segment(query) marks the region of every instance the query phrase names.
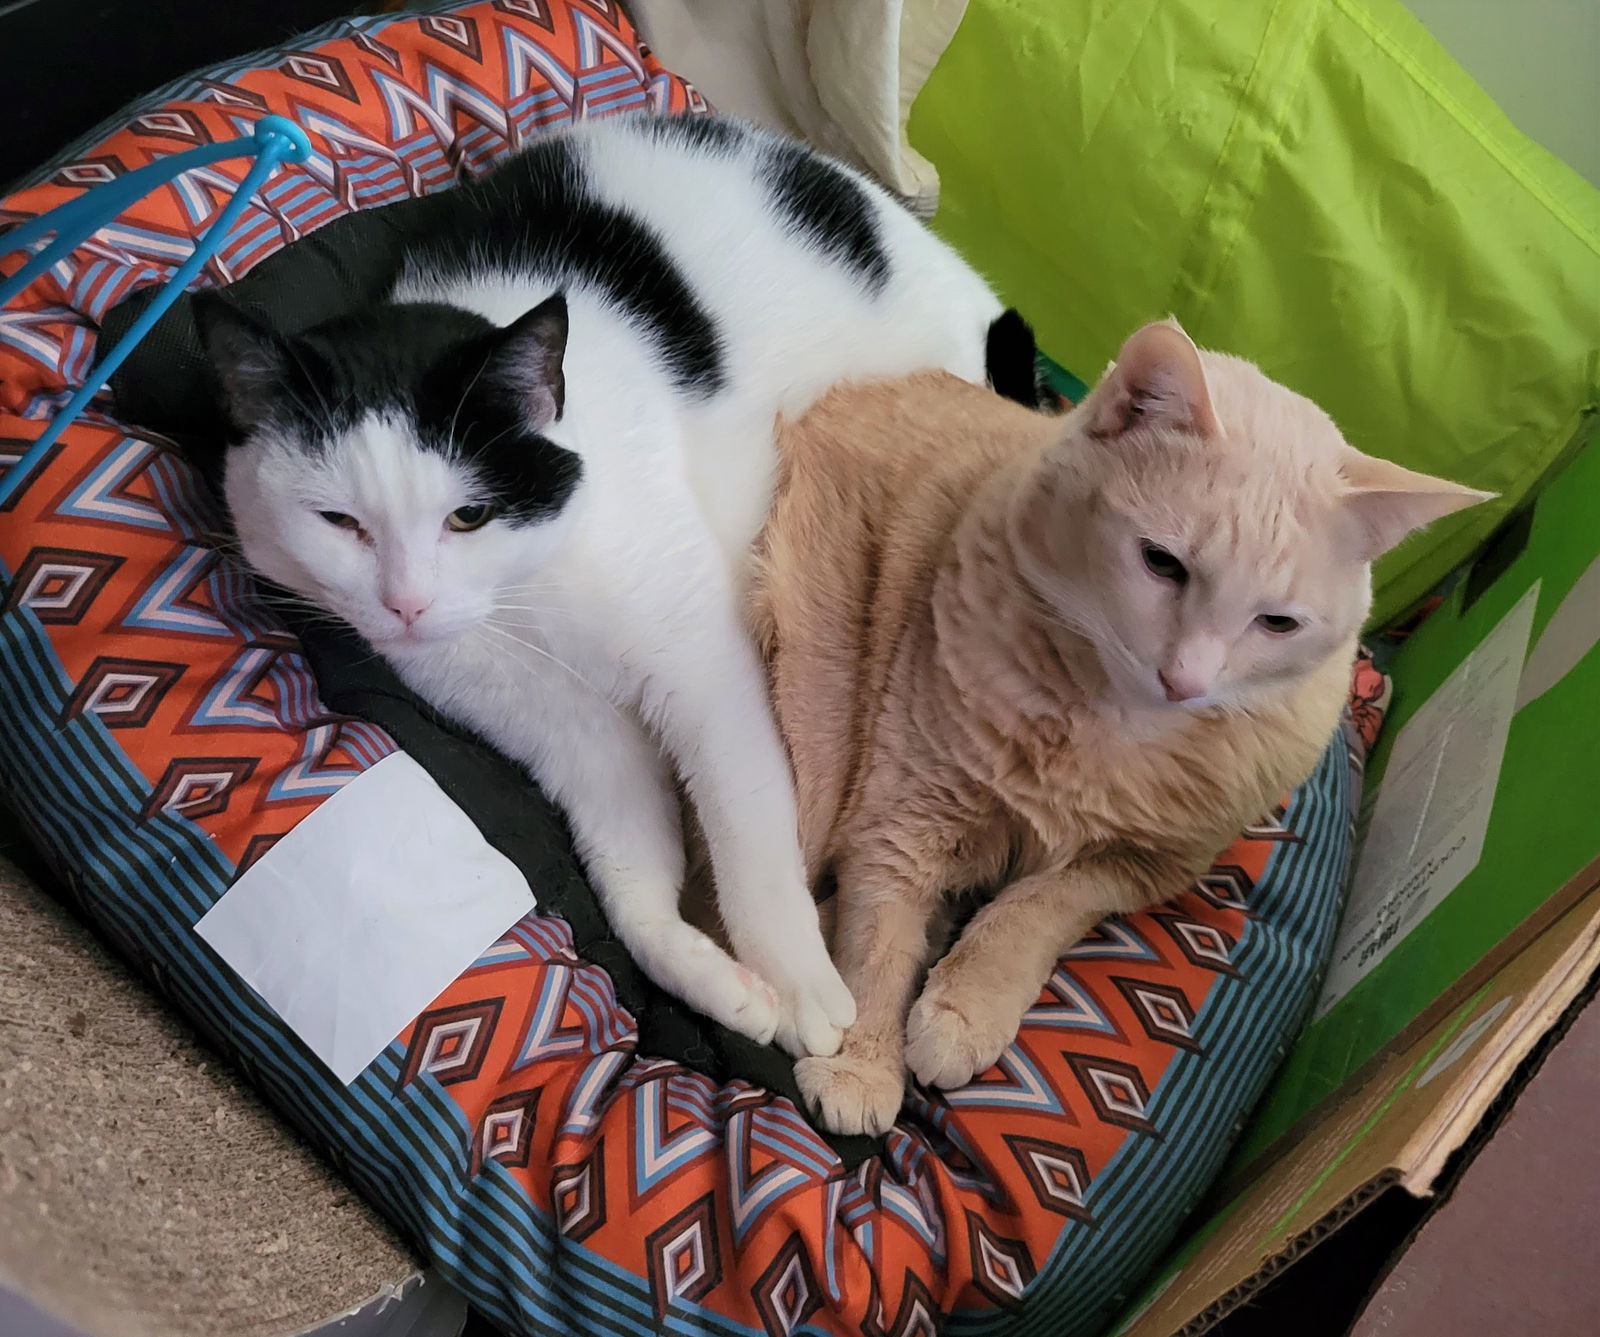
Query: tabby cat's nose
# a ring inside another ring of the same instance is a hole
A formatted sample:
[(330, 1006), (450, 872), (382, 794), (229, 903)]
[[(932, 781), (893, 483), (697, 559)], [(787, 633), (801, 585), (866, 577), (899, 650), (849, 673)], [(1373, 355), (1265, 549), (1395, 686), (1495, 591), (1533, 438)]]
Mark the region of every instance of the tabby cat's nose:
[(1207, 684), (1176, 671), (1170, 674), (1166, 671), (1159, 671), (1158, 678), (1168, 701), (1176, 703), (1196, 699), (1206, 694)]

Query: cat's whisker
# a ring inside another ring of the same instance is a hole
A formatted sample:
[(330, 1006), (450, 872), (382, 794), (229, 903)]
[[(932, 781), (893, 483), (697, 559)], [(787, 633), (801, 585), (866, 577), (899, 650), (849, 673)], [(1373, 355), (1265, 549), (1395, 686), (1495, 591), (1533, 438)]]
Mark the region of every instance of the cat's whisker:
[(516, 429), (517, 431), (517, 426), (513, 425), (504, 429), (496, 434), (480, 445), (476, 447), (477, 450), (482, 451), (493, 445)]
[(446, 439), (454, 449), (456, 439), (455, 435), (457, 423), (460, 413), (472, 391), (488, 366), (491, 358), (486, 354), (477, 371), (465, 387), (452, 415), (446, 435)]
[(532, 652), (548, 660), (569, 674), (576, 681), (606, 704), (608, 708), (620, 718), (625, 718), (608, 696), (570, 665), (542, 647), (515, 635), (503, 626), (490, 619), (479, 624), (479, 629), (497, 634), (513, 645)]
[(322, 618), (310, 617), (304, 614), (296, 614), (294, 620), (294, 625), (298, 626), (302, 625), (312, 629), (324, 629), (332, 631), (351, 631), (349, 624), (342, 619), (330, 615)]
[(542, 596), (559, 596), (565, 592), (556, 587), (527, 587), (497, 591), (497, 600), (501, 598), (536, 598)]
[(324, 401), (323, 427), (331, 437), (337, 432), (336, 420), (344, 411), (351, 402), (354, 392), (352, 391), (343, 396), (337, 406), (330, 413)]
[(1064, 631), (1089, 643), (1104, 663), (1108, 659), (1132, 679), (1147, 679), (1150, 671), (1116, 633), (1104, 616), (1055, 582), (1038, 573), (1020, 583), (1031, 605), (1047, 625)]
[(216, 540), (205, 545), (224, 560), (229, 562), (247, 566), (242, 547), (236, 540)]
[(570, 621), (572, 616), (570, 610), (540, 605), (503, 603), (495, 604), (495, 613), (511, 613), (522, 614), (540, 620)]
[(348, 625), (344, 619), (328, 610), (309, 605), (287, 605), (279, 604), (276, 608), (285, 613), (290, 614), (302, 620), (333, 624)]
[(309, 597), (290, 592), (274, 591), (270, 597), (270, 602), (282, 606), (286, 605), (291, 607), (332, 617), (337, 617), (333, 610)]
[(351, 624), (343, 617), (306, 596), (287, 590), (275, 589), (267, 601), (267, 608), (284, 616), (292, 616), (295, 620), (317, 627), (326, 627), (338, 630), (351, 630)]
[(285, 394), (306, 418), (327, 430), (331, 422), (331, 415), (326, 401), (318, 390), (318, 406), (321, 410), (320, 414), (312, 409), (291, 386), (285, 384), (283, 388)]
[(354, 668), (362, 667), (368, 664), (383, 659), (382, 652), (374, 647), (366, 654), (349, 661), (349, 667)]

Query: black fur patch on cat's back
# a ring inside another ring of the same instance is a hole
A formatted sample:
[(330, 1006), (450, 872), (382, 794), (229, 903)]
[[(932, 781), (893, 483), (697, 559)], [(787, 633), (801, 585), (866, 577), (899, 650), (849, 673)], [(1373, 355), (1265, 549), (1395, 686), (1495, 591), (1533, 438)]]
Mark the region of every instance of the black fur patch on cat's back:
[(754, 136), (741, 123), (721, 116), (694, 114), (668, 114), (633, 118), (627, 127), (663, 142), (689, 145), (707, 153), (734, 154)]
[(839, 168), (795, 143), (780, 141), (769, 145), (762, 173), (772, 206), (785, 226), (821, 252), (832, 256), (857, 274), (871, 293), (877, 295), (888, 284), (892, 267), (880, 236), (870, 200), (857, 182)]
[(536, 142), (479, 181), (450, 193), (455, 218), (409, 249), (408, 264), (421, 273), (451, 277), (480, 272), (486, 255), (496, 264), (550, 276), (565, 288), (573, 277), (594, 286), (647, 332), (675, 385), (686, 394), (709, 397), (724, 388), (726, 375), (720, 338), (714, 323), (652, 229), (638, 219), (595, 199), (585, 188), (582, 155), (566, 136), (552, 136)]

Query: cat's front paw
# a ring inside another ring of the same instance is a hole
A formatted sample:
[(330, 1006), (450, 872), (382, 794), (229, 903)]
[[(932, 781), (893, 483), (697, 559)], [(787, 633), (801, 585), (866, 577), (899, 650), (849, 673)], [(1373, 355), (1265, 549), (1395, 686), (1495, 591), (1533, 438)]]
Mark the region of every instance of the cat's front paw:
[(777, 991), (758, 973), (732, 959), (705, 934), (681, 921), (661, 921), (645, 925), (629, 924), (624, 939), (639, 965), (652, 980), (719, 1024), (761, 1044), (770, 1043), (785, 1013)]
[(840, 1050), (844, 1033), (855, 1020), (856, 1006), (850, 990), (833, 966), (825, 958), (812, 969), (792, 972), (780, 967), (768, 967), (773, 972), (768, 976), (781, 1002), (775, 1042), (796, 1058), (833, 1056)]
[(964, 1086), (996, 1063), (1017, 1033), (1019, 1019), (1008, 1019), (990, 999), (957, 1006), (954, 1000), (947, 1000), (935, 981), (931, 981), (913, 1008), (907, 1021), (905, 1058), (908, 1067), (918, 1082), (925, 1086), (951, 1089)]
[(831, 1057), (802, 1058), (795, 1066), (795, 1076), (807, 1106), (818, 1122), (829, 1132), (844, 1135), (883, 1135), (893, 1126), (905, 1095), (904, 1074), (895, 1064), (852, 1054), (837, 1054)]

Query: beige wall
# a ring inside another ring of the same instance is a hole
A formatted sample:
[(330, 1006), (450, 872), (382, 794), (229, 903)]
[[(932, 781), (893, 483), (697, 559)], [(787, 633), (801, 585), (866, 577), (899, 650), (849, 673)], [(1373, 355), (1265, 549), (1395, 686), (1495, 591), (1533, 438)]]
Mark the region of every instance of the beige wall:
[(1499, 104), (1523, 132), (1566, 161), (1592, 183), (1600, 187), (1600, 0), (1403, 0), (1415, 15)]

